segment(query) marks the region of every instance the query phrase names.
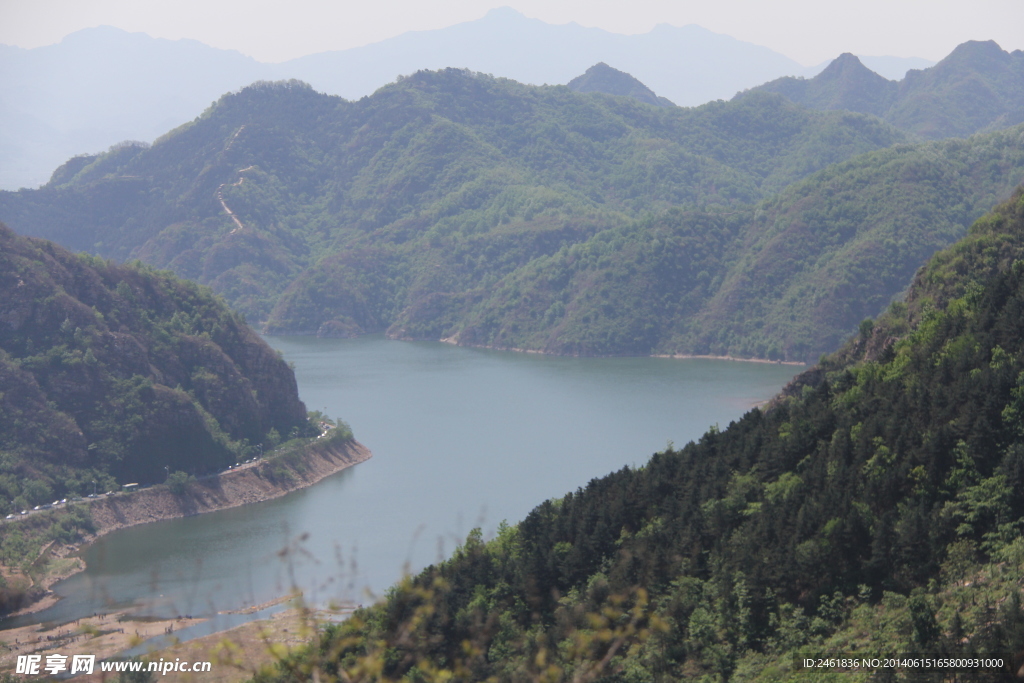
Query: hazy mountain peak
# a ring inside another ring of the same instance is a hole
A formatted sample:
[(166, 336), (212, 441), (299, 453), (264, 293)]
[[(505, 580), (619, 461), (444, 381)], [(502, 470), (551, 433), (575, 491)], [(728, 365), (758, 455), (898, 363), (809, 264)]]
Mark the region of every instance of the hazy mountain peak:
[(600, 62), (587, 69), (585, 73), (571, 80), (567, 85), (571, 89), (577, 92), (584, 93), (598, 92), (613, 95), (630, 97), (655, 106), (674, 106), (672, 102), (663, 97), (659, 97), (649, 88), (640, 81), (629, 74), (611, 67), (604, 62)]
[(122, 39), (128, 36), (143, 36), (156, 40), (160, 40), (151, 37), (144, 33), (138, 32), (132, 32), (109, 25), (98, 25), (100, 26), (89, 27), (75, 31), (65, 36), (60, 42), (60, 44), (71, 44), (83, 41), (91, 41), (97, 38), (112, 40)]
[(685, 107), (720, 99), (782, 75), (803, 73), (805, 67), (770, 49), (691, 25), (680, 27), (663, 24), (644, 34), (626, 35), (573, 23), (558, 25), (527, 17), (511, 7), (496, 7), (479, 19), (435, 30), (413, 31), (362, 47), (310, 55), (277, 64), (263, 64), (234, 51), (216, 49), (194, 41), (157, 39), (107, 26), (76, 32), (62, 43), (29, 50), (0, 48), (0, 91), (17, 94), (15, 107), (0, 107), (0, 188), (44, 183), (55, 167), (76, 154), (97, 152), (124, 138), (148, 140), (199, 115), (213, 101), (254, 81), (299, 78), (321, 91), (355, 101), (394, 81), (397, 75), (456, 67), (533, 84), (566, 83), (597, 62), (612, 64), (637, 77), (646, 87)]
[(900, 85), (899, 100), (886, 117), (894, 124), (929, 138), (966, 136), (979, 131), (1011, 126), (1024, 121), (1024, 51), (1005, 52), (995, 41), (968, 41), (959, 46), (931, 69), (910, 71)]
[(968, 63), (981, 68), (988, 63), (1007, 64), (1012, 58), (1011, 54), (1003, 50), (994, 40), (976, 41), (971, 40), (959, 45), (944, 59), (939, 63)]
[(884, 81), (888, 80), (874, 72), (863, 64), (859, 57), (851, 53), (843, 53), (835, 59), (819, 74), (815, 78), (825, 80), (843, 77), (854, 77), (879, 79)]
[(866, 88), (885, 89), (892, 83), (865, 66), (857, 56), (851, 53), (843, 53), (829, 64), (823, 71), (811, 80), (822, 82), (837, 81), (843, 83), (847, 89), (855, 88), (861, 90)]
[(801, 105), (820, 110), (847, 110), (883, 116), (891, 105), (897, 93), (898, 87), (896, 83), (888, 80), (864, 66), (858, 57), (850, 53), (843, 53), (829, 64), (824, 70), (812, 79), (786, 77), (766, 84), (756, 89), (776, 92)]
[(981, 131), (1007, 127), (1024, 122), (1024, 51), (1005, 52), (995, 41), (966, 41), (933, 67), (909, 70), (901, 81), (890, 81), (869, 69), (854, 55), (846, 53), (831, 62), (820, 74), (809, 80), (788, 77), (769, 82), (755, 89), (778, 93), (799, 104), (816, 109), (841, 109), (877, 115), (903, 129), (931, 139), (966, 136)]
[(501, 6), (489, 10), (483, 17), (484, 20), (528, 20), (530, 19), (517, 10), (509, 6)]
[(96, 52), (102, 51), (111, 52), (125, 47), (140, 50), (146, 59), (153, 59), (154, 48), (164, 52), (177, 49), (187, 54), (201, 53), (208, 58), (222, 57), (235, 62), (243, 61), (253, 65), (260, 64), (256, 60), (236, 50), (212, 47), (198, 40), (187, 38), (173, 39), (153, 37), (144, 32), (125, 30), (111, 25), (100, 25), (79, 30), (69, 34), (57, 44), (34, 49), (42, 51), (52, 50), (73, 51), (71, 58), (89, 58), (85, 51)]

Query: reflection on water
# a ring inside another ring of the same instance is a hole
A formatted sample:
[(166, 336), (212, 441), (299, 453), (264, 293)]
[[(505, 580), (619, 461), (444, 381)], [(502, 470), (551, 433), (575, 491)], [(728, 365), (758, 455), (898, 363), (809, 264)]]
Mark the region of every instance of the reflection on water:
[(489, 536), (502, 520), (517, 521), (542, 500), (563, 494), (620, 467), (639, 465), (669, 441), (681, 444), (700, 436), (712, 424), (724, 425), (777, 391), (800, 368), (723, 361), (634, 358), (580, 359), (466, 349), (442, 344), (395, 342), (376, 337), (342, 340), (271, 336), (268, 341), (294, 364), (301, 395), (307, 407), (345, 418), (375, 457), (309, 488), (269, 502), (122, 530), (99, 540), (85, 552), (88, 570), (56, 586), (65, 599), (28, 621), (69, 619), (132, 604), (151, 615), (209, 615), (268, 602), (298, 586), (309, 603), (368, 602), (367, 590), (379, 594), (402, 575), (446, 556), (477, 525)]

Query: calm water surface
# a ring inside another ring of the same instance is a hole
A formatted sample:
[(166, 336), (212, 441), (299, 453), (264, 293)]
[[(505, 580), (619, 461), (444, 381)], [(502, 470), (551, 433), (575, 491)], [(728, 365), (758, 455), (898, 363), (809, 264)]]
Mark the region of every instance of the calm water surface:
[(309, 407), (346, 419), (375, 457), (304, 490), (265, 503), (126, 529), (103, 538), (86, 551), (88, 570), (55, 587), (66, 598), (32, 620), (71, 619), (98, 611), (135, 605), (152, 615), (206, 615), (263, 603), (300, 586), (308, 600), (368, 602), (407, 571), (415, 571), (447, 554), (476, 526), (491, 536), (501, 520), (518, 521), (542, 500), (561, 495), (622, 466), (640, 465), (669, 441), (682, 445), (717, 423), (723, 428), (759, 401), (770, 398), (800, 367), (720, 361), (637, 358), (577, 359), (462, 348), (436, 343), (395, 342), (376, 337), (342, 340), (301, 337), (267, 337), (294, 365), (301, 397)]

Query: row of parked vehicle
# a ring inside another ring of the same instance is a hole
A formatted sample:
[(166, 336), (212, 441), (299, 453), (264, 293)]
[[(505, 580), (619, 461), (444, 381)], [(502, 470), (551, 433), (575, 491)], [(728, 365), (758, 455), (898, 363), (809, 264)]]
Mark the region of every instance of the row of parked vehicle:
[[(38, 505), (29, 510), (22, 510), (19, 514), (11, 513), (6, 516), (7, 520), (15, 519), (20, 516), (27, 515), (31, 512), (40, 511), (56, 508), (69, 502), (68, 497), (51, 503)], [(241, 462), (236, 462), (233, 466), (229, 466), (226, 471), (231, 471), (244, 465), (256, 462), (260, 457), (255, 457)], [(124, 487), (127, 491), (139, 490), (145, 488), (150, 488), (150, 486), (140, 487), (136, 484), (129, 484)], [(85, 496), (90, 499), (112, 495), (114, 491), (108, 491), (107, 493), (98, 495), (94, 493)], [(76, 502), (84, 499), (80, 496), (70, 498), (70, 502)]]
[(257, 461), (258, 458), (254, 457), (254, 458), (249, 459), (242, 462), (236, 462), (233, 466), (229, 465), (226, 471), (230, 471), (240, 467), (243, 465), (252, 463)]
[[(10, 520), (22, 516), (30, 514), (30, 512), (42, 511), (57, 508), (71, 502), (78, 502), (84, 499), (80, 496), (76, 496), (69, 499), (65, 498), (48, 503), (34, 506), (31, 511), (26, 509), (22, 510), (18, 514), (13, 513), (6, 515), (5, 519)], [(110, 495), (111, 491), (106, 494), (88, 494), (85, 498), (97, 498), (103, 495)]]

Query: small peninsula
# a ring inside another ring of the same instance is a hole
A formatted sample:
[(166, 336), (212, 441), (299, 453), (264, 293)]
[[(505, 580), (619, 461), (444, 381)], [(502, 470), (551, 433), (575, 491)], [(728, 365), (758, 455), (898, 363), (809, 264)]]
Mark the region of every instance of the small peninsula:
[[(290, 366), (211, 290), (136, 262), (122, 266), (90, 255), (76, 255), (48, 241), (22, 237), (0, 223), (0, 418), (0, 514), (6, 517), (0, 539), (0, 614), (16, 611), (39, 596), (41, 583), (77, 569), (73, 548), (113, 528), (267, 499), (306, 485), (369, 456), (341, 421), (336, 428), (323, 414), (306, 412)], [(229, 476), (216, 476), (244, 462), (258, 461)], [(166, 483), (168, 487), (124, 494), (118, 492)]]

